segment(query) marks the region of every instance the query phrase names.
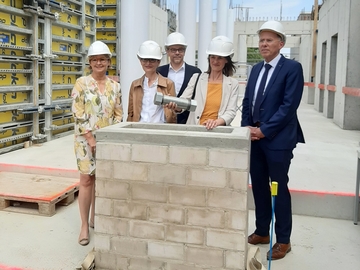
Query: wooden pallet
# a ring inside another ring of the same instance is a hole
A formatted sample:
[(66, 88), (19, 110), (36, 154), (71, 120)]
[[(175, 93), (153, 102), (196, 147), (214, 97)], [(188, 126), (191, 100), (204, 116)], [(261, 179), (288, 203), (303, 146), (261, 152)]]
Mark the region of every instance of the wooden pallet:
[(60, 205), (70, 205), (74, 200), (79, 187), (79, 179), (54, 176), (32, 174), (8, 172), (0, 172), (0, 210), (15, 212), (48, 216), (53, 216), (56, 212), (56, 207)]

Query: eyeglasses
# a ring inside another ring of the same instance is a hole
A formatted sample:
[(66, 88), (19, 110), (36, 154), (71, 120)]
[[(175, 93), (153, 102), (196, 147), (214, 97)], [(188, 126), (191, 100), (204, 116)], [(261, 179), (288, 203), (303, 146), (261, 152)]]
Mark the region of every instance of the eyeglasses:
[(150, 63), (154, 63), (159, 60), (155, 59), (148, 59), (140, 58), (140, 61), (143, 63), (149, 62)]
[(185, 52), (185, 48), (169, 48), (169, 51), (172, 53), (177, 53), (175, 52), (184, 53)]
[(100, 58), (98, 59), (94, 58), (89, 60), (91, 62), (89, 63), (96, 64), (98, 62), (100, 62), (102, 64), (106, 63), (109, 59), (110, 58)]

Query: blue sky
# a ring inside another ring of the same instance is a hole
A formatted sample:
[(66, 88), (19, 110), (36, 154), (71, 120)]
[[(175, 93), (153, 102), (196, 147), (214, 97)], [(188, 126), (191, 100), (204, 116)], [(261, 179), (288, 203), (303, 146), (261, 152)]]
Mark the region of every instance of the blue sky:
[[(314, 4), (314, 0), (232, 0), (233, 6), (240, 6), (249, 8), (249, 20), (263, 20), (279, 18), (280, 16), (280, 7), (282, 2), (282, 14), (283, 20), (289, 19), (296, 20), (301, 11), (311, 12), (312, 8)], [(168, 8), (175, 9), (175, 13), (178, 9), (178, 0), (167, 0)], [(217, 1), (213, 0), (213, 7), (215, 11), (217, 5)], [(319, 3), (323, 2), (320, 0)], [(230, 0), (227, 1), (230, 3)], [(216, 11), (213, 12), (216, 14)]]
[(280, 17), (280, 13), (281, 1), (282, 3), (282, 17), (297, 18), (301, 11), (311, 12), (312, 8), (314, 4), (314, 0), (266, 0), (233, 0), (233, 5), (239, 5), (247, 7), (253, 7), (249, 11), (249, 17)]

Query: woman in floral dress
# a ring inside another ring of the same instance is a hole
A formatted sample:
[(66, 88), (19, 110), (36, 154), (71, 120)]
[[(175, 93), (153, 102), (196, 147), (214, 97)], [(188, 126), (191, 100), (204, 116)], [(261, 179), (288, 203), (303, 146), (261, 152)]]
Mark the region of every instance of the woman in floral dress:
[[(81, 228), (78, 241), (80, 245), (86, 245), (90, 242), (89, 233), (89, 226), (94, 228), (95, 190), (95, 165), (96, 139), (95, 132), (99, 129), (122, 121), (122, 110), (120, 84), (109, 78), (105, 75), (110, 64), (111, 53), (107, 45), (100, 41), (96, 41), (89, 46), (88, 59), (92, 74), (78, 78), (72, 91), (72, 110), (75, 122), (75, 134), (74, 145), (77, 162), (77, 166), (80, 173), (80, 182), (78, 198), (81, 221)], [(91, 212), (89, 219), (89, 214)]]

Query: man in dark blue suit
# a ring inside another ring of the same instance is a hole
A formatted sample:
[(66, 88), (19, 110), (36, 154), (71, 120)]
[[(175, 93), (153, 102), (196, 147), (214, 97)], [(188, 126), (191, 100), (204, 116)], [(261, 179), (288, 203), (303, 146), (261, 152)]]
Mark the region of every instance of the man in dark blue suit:
[[(194, 66), (189, 65), (184, 62), (184, 58), (187, 45), (184, 37), (180, 32), (175, 32), (170, 34), (167, 38), (165, 46), (166, 51), (170, 59), (170, 64), (160, 66), (157, 70), (162, 76), (167, 77), (174, 82), (177, 97), (180, 97), (183, 92), (187, 86), (190, 79), (194, 73), (201, 73), (200, 69)], [(189, 111), (185, 111), (182, 113), (177, 115), (177, 123), (182, 124), (186, 124), (187, 119), (189, 115)]]
[(255, 205), (256, 231), (248, 237), (248, 243), (253, 244), (268, 244), (270, 239), (269, 232), (272, 216), (270, 181), (278, 181), (278, 194), (275, 201), (275, 226), (276, 242), (272, 249), (272, 260), (284, 258), (291, 249), (290, 237), (292, 228), (291, 196), (288, 187), (288, 172), (293, 154), (293, 150), (298, 142), (304, 143), (304, 136), (297, 117), (297, 110), (302, 97), (304, 81), (301, 63), (287, 59), (279, 53), (286, 41), (286, 37), (280, 22), (274, 21), (268, 21), (263, 24), (258, 31), (259, 39), (259, 51), (265, 61), (255, 65), (252, 69), (247, 84), (243, 102), (241, 126), (250, 128), (251, 137), (250, 174)]

